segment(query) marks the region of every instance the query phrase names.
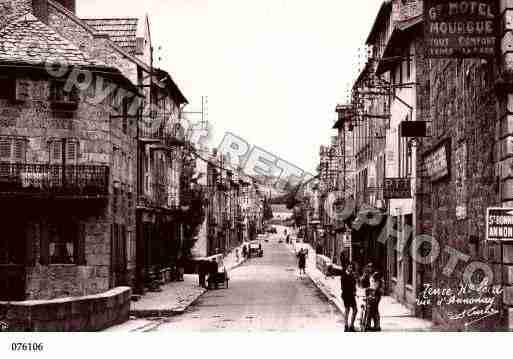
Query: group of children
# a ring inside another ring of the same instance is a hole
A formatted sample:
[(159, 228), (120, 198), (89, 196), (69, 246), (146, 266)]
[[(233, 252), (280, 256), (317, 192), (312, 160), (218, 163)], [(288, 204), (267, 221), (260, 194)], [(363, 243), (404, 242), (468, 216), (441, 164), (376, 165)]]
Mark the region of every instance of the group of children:
[[(381, 331), (380, 322), (379, 304), (384, 291), (383, 279), (381, 273), (375, 270), (373, 264), (369, 263), (364, 269), (362, 275), (359, 279), (352, 263), (342, 263), (341, 284), (341, 289), (345, 310), (345, 331), (355, 331), (354, 324), (358, 310), (356, 302), (357, 291), (356, 286), (358, 280), (361, 287), (365, 292), (365, 297), (368, 313), (368, 320), (364, 320), (365, 330)], [(351, 319), (349, 322), (349, 316), (351, 312)]]

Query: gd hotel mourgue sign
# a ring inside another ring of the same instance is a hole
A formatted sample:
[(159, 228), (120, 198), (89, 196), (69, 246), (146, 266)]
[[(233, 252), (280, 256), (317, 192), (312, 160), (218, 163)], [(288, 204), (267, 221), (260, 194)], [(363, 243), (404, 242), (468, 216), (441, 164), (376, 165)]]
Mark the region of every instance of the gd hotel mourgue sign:
[(424, 0), (424, 19), (427, 54), (428, 58), (476, 58), (489, 57), (495, 55), (498, 23), (498, 0), (468, 1), (433, 0)]

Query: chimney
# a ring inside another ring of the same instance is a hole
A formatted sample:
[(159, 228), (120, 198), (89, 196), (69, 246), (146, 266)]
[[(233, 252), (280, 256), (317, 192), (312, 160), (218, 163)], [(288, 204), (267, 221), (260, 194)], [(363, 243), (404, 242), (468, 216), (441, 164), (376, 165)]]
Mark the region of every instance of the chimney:
[(48, 24), (48, 0), (32, 0), (32, 4), (33, 14), (37, 18), (44, 23)]
[(74, 0), (53, 0), (55, 1), (61, 5), (74, 14), (76, 14), (76, 1)]

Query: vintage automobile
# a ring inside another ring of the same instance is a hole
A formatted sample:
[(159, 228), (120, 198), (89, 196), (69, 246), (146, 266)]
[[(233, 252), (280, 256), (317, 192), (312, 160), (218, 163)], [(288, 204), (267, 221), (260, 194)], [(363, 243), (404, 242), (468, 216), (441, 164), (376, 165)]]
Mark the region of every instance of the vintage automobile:
[(249, 245), (249, 251), (250, 257), (263, 257), (263, 250), (258, 242), (251, 242)]

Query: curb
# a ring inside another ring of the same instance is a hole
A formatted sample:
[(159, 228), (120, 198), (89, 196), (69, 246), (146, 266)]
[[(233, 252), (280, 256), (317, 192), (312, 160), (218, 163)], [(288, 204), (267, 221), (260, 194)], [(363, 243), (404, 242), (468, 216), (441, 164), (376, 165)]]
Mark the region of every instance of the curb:
[[(183, 314), (189, 307), (196, 303), (198, 299), (208, 291), (207, 289), (203, 289), (201, 293), (200, 293), (189, 303), (184, 306), (179, 308), (169, 309), (162, 309), (158, 310), (152, 309), (130, 310), (129, 315), (139, 319), (148, 318), (169, 317)], [(246, 262), (246, 260), (242, 260), (242, 261), (230, 268), (227, 268), (227, 270), (232, 270), (240, 266)]]
[(139, 319), (144, 318), (167, 317), (175, 316), (182, 314), (192, 305), (203, 295), (208, 291), (204, 288), (193, 300), (184, 306), (177, 309), (164, 309), (158, 310), (152, 309), (130, 310), (129, 315)]
[(327, 297), (328, 301), (332, 303), (339, 311), (341, 314), (345, 314), (345, 310), (342, 305), (337, 299), (339, 299), (319, 280), (315, 280), (309, 272), (307, 272), (308, 277), (309, 277), (319, 290)]

